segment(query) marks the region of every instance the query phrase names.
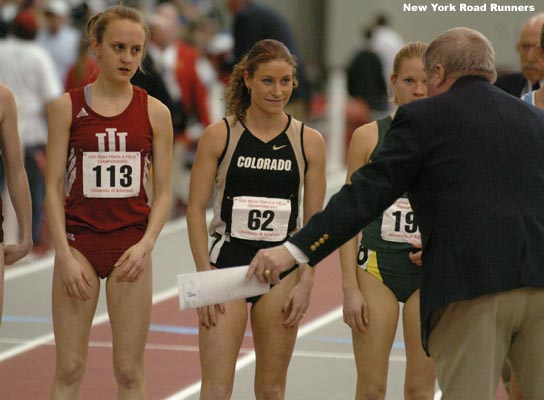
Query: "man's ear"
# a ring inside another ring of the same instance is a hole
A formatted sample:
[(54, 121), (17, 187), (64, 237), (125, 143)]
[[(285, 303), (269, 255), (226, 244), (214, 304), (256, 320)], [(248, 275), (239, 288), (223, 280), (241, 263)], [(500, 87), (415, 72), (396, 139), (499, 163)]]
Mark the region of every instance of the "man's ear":
[(434, 67), (436, 68), (437, 82), (437, 86), (440, 86), (444, 84), (446, 80), (446, 72), (444, 66), (440, 64), (438, 64)]

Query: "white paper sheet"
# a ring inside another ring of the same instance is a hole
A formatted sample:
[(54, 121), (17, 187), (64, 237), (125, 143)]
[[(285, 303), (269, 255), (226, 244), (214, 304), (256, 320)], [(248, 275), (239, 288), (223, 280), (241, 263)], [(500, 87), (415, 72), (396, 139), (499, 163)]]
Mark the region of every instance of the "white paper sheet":
[(270, 290), (270, 284), (266, 283), (261, 283), (254, 277), (250, 282), (246, 282), (245, 277), (249, 266), (236, 267), (197, 272), (178, 275), (178, 279), (180, 310), (222, 303), (237, 299), (241, 299), (266, 293)]

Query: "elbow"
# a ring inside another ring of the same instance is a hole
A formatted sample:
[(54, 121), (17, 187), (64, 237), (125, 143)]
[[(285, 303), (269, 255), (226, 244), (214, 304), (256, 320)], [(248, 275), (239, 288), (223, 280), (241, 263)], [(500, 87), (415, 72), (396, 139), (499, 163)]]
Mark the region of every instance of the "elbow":
[(207, 205), (203, 205), (199, 204), (189, 201), (186, 212), (186, 217), (188, 224), (190, 224), (197, 220), (199, 217), (205, 219), (206, 209), (207, 209)]
[(155, 205), (160, 205), (161, 209), (162, 208), (164, 207), (169, 209), (171, 205), (172, 201), (172, 192), (170, 188), (171, 187), (164, 187), (163, 189), (159, 190), (156, 189), (158, 188), (154, 188), (152, 198), (152, 204)]

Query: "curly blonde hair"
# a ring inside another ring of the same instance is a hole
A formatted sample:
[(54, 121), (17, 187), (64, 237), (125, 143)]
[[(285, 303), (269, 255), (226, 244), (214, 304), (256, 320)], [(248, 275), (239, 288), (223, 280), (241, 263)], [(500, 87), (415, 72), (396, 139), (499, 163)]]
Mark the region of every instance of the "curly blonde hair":
[(244, 82), (244, 72), (247, 71), (250, 77), (253, 77), (255, 72), (261, 64), (276, 60), (281, 60), (286, 62), (293, 67), (293, 78), (294, 88), (299, 84), (296, 78), (296, 69), (297, 65), (295, 57), (291, 54), (287, 47), (281, 42), (273, 39), (265, 39), (256, 43), (246, 54), (239, 63), (236, 64), (230, 77), (229, 84), (226, 91), (226, 112), (227, 116), (235, 116), (237, 120), (245, 121), (246, 112), (251, 103), (250, 93)]

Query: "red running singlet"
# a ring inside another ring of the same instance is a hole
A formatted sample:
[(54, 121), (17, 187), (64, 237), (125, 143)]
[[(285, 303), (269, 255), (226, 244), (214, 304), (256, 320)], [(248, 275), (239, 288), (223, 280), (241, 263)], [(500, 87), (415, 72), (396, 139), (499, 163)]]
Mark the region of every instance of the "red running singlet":
[(66, 168), (66, 196), (65, 207), (67, 232), (73, 233), (89, 229), (96, 232), (103, 233), (131, 226), (146, 229), (149, 210), (144, 184), (148, 178), (152, 152), (152, 128), (148, 113), (148, 100), (146, 91), (134, 86), (132, 101), (123, 112), (113, 117), (102, 116), (93, 111), (85, 100), (84, 87), (69, 92), (72, 103), (72, 124), (70, 130), (69, 150)]

